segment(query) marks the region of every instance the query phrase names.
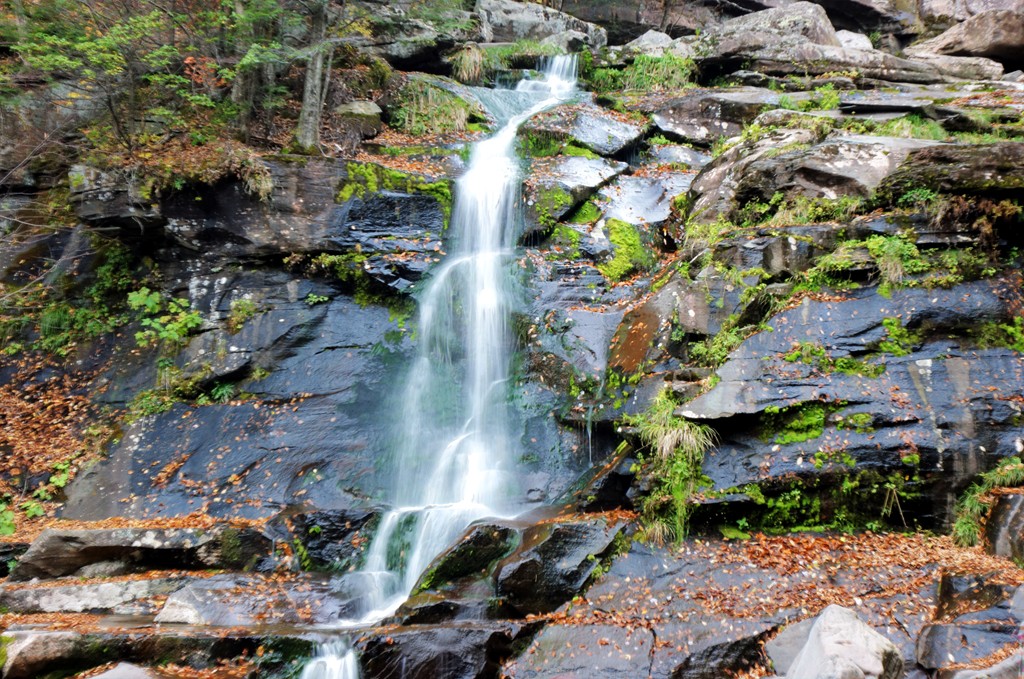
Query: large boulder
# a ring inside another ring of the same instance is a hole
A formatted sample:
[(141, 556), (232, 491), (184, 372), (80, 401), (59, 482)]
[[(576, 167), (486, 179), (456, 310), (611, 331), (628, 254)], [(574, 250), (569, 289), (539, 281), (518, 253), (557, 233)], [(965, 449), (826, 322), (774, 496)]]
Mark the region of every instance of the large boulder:
[(764, 88), (737, 88), (723, 91), (702, 89), (686, 92), (653, 110), (652, 121), (658, 130), (687, 142), (708, 146), (721, 137), (731, 137), (737, 135), (766, 109), (778, 106), (780, 97), (778, 93)]
[(475, 11), (481, 22), (481, 30), (487, 42), (513, 42), (521, 40), (540, 40), (569, 31), (577, 31), (585, 35), (590, 46), (594, 48), (600, 48), (607, 44), (607, 32), (603, 28), (557, 10), (537, 4), (512, 0), (477, 0)]
[(816, 75), (839, 71), (854, 71), (863, 77), (890, 81), (927, 83), (940, 81), (944, 78), (932, 67), (896, 57), (880, 51), (844, 48), (822, 7), (808, 2), (795, 2), (784, 7), (774, 8), (732, 19), (703, 35), (696, 45), (696, 58), (706, 76), (733, 72), (739, 68), (747, 68), (767, 74), (784, 75)]
[(666, 32), (675, 37), (706, 28), (719, 22), (723, 16), (722, 11), (715, 6), (704, 3), (681, 3), (670, 0), (620, 0), (596, 2), (592, 0), (564, 0), (558, 4), (560, 9), (582, 19), (606, 26), (612, 44), (623, 44), (640, 36), (650, 29)]
[(603, 156), (616, 156), (635, 146), (647, 129), (647, 123), (591, 104), (565, 104), (537, 114), (519, 128), (520, 137), (531, 137), (542, 140), (554, 139), (575, 143)]
[(829, 605), (818, 617), (809, 631), (808, 640), (794, 660), (786, 675), (790, 679), (851, 679), (856, 676), (868, 679), (897, 679), (903, 675), (903, 660), (898, 648), (890, 641), (860, 620), (854, 611), (835, 605)]
[(172, 564), (178, 568), (243, 568), (253, 566), (256, 561), (272, 552), (272, 541), (255, 530), (218, 527), (209, 530), (187, 529), (145, 529), (141, 528), (74, 530), (46, 529), (33, 543), (20, 559), (10, 578), (18, 582), (35, 578), (54, 578), (73, 574), (90, 565), (111, 561), (128, 570), (163, 569)]
[(360, 663), (365, 677), (401, 677), (405, 679), (478, 679), (494, 676), (501, 662), (511, 651), (514, 642), (520, 641), (534, 630), (533, 626), (504, 622), (484, 623), (468, 621), (457, 625), (436, 626), (418, 625), (413, 627), (389, 629), (383, 632), (364, 636), (359, 643)]
[(550, 230), (556, 223), (568, 215), (609, 181), (628, 167), (624, 162), (574, 156), (559, 156), (552, 158), (532, 159), (528, 176), (524, 184), (526, 203), (526, 220), (525, 237)]
[(986, 11), (997, 10), (1007, 10), (1017, 12), (1024, 12), (1024, 0), (921, 0), (920, 5), (921, 18), (930, 25), (944, 27), (966, 20), (975, 15)]
[(1005, 10), (991, 10), (981, 12), (954, 26), (938, 36), (907, 48), (906, 53), (912, 56), (934, 54), (981, 57), (989, 58), (1000, 62), (1009, 68), (1017, 68), (1024, 64), (1024, 12)]
[(912, 150), (898, 169), (885, 178), (878, 187), (879, 196), (895, 200), (909, 189), (926, 188), (941, 192), (995, 196), (1007, 196), (1024, 188), (1024, 142), (1002, 142), (993, 144), (942, 144)]

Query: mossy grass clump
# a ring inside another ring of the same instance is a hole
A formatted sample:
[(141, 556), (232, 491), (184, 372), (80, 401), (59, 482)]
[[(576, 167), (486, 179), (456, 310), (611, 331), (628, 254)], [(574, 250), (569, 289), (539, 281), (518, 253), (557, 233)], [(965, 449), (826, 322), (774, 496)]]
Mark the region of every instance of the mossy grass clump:
[(349, 162), (346, 166), (347, 179), (341, 184), (336, 199), (340, 204), (355, 198), (363, 198), (369, 193), (375, 193), (383, 190), (396, 191), (410, 194), (417, 193), (428, 195), (436, 199), (444, 212), (446, 227), (450, 217), (453, 201), (452, 186), (450, 181), (446, 179), (433, 180), (418, 174), (405, 172), (373, 163)]
[(486, 123), (488, 119), (482, 109), (477, 105), (426, 79), (411, 78), (398, 94), (398, 105), (390, 110), (389, 122), (394, 129), (416, 136), (443, 134), (468, 131), (471, 123)]
[(714, 446), (718, 435), (708, 426), (692, 422), (676, 414), (677, 403), (669, 390), (664, 390), (655, 397), (647, 411), (642, 414), (625, 418), (625, 423), (636, 428), (637, 434), (645, 449), (640, 457), (643, 470), (651, 481), (650, 491), (641, 501), (641, 511), (644, 521), (644, 535), (652, 542), (679, 541), (685, 538), (689, 529), (689, 518), (694, 507), (693, 498), (708, 482), (703, 473), (702, 466), (706, 452)]
[(607, 279), (613, 282), (621, 281), (625, 276), (633, 272), (646, 270), (654, 264), (654, 257), (652, 251), (642, 242), (639, 231), (632, 225), (619, 219), (609, 219), (605, 225), (609, 239), (614, 249), (614, 253), (611, 259), (596, 266)]

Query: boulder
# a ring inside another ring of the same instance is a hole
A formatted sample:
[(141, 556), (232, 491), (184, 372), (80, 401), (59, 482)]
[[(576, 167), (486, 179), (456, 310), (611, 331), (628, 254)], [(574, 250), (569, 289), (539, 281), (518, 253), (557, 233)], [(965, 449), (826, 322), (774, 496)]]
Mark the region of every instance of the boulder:
[(1006, 10), (1016, 12), (1024, 12), (1024, 0), (922, 0), (919, 7), (921, 18), (932, 26), (947, 27), (958, 22), (962, 22), (979, 13), (994, 10)]
[(300, 513), (289, 518), (294, 528), (295, 536), (304, 546), (309, 561), (307, 570), (325, 570), (337, 572), (344, 572), (357, 563), (362, 553), (360, 543), (373, 530), (377, 517), (376, 513), (363, 509), (325, 510)]
[(592, 104), (564, 104), (535, 115), (520, 127), (518, 135), (561, 140), (577, 143), (602, 156), (616, 156), (635, 146), (647, 130), (647, 122), (625, 116)]
[(521, 537), (517, 531), (507, 526), (486, 524), (471, 526), (464, 536), (454, 545), (441, 554), (427, 567), (414, 588), (414, 592), (430, 589), (438, 589), (450, 582), (464, 577), (486, 575), (496, 561), (505, 557), (519, 544)]
[(673, 41), (672, 37), (665, 33), (652, 29), (623, 46), (623, 50), (628, 53), (652, 56), (660, 56), (672, 45)]
[(792, 624), (786, 625), (776, 636), (765, 644), (765, 650), (772, 663), (772, 668), (783, 676), (787, 674), (794, 661), (806, 644), (816, 619), (808, 618)]
[(377, 135), (381, 130), (383, 124), (381, 118), (383, 111), (375, 102), (367, 100), (357, 100), (335, 107), (334, 113), (348, 123), (354, 126), (363, 138), (370, 138)]
[(778, 93), (764, 88), (736, 88), (724, 91), (698, 90), (687, 92), (667, 102), (653, 112), (652, 121), (657, 129), (672, 137), (683, 141), (705, 146), (709, 145), (722, 137), (730, 137), (740, 134), (744, 127), (753, 121), (767, 108), (778, 107), (780, 97)]
[(84, 567), (101, 562), (116, 561), (133, 570), (151, 570), (173, 566), (177, 568), (250, 568), (260, 559), (270, 554), (273, 548), (271, 540), (256, 530), (216, 527), (208, 530), (188, 529), (146, 529), (140, 528), (77, 530), (46, 529), (29, 547), (10, 576), (12, 581), (23, 581), (35, 578), (53, 578), (74, 574)]
[(560, 9), (582, 19), (599, 24), (607, 28), (611, 44), (623, 44), (640, 36), (649, 30), (664, 31), (675, 37), (707, 28), (720, 22), (723, 16), (722, 11), (714, 6), (702, 3), (681, 3), (670, 0), (617, 0), (613, 2), (595, 2), (591, 0), (564, 0), (558, 4)]
[(934, 68), (940, 73), (953, 78), (967, 80), (997, 80), (1001, 78), (1003, 73), (1003, 66), (997, 61), (980, 57), (951, 56), (934, 54), (914, 54), (914, 60), (925, 63)]
[(577, 30), (570, 30), (549, 36), (540, 41), (541, 45), (557, 47), (561, 53), (576, 53), (588, 47), (589, 45), (589, 39), (587, 35)]
[[(824, 7), (832, 24), (838, 28), (865, 33), (875, 32), (900, 36), (912, 35), (921, 32), (923, 26), (919, 18), (917, 3), (904, 0), (814, 0)], [(774, 6), (769, 0), (765, 5)], [(870, 42), (864, 49), (871, 49)]]
[(605, 29), (560, 11), (533, 3), (510, 0), (477, 0), (475, 12), (481, 22), (481, 31), (485, 37), (485, 42), (513, 42), (521, 40), (542, 40), (548, 37), (570, 31), (577, 31), (587, 36), (588, 45), (593, 48), (600, 48), (607, 44), (607, 33)]
[(998, 495), (991, 510), (985, 525), (987, 551), (996, 555), (1013, 559), (1017, 561), (1024, 560), (1024, 494), (1011, 493)]
[(774, 8), (732, 19), (701, 36), (696, 48), (697, 60), (705, 77), (729, 73), (741, 67), (772, 75), (816, 75), (839, 71), (855, 71), (862, 77), (889, 81), (926, 83), (942, 81), (943, 77), (934, 68), (874, 50), (844, 48), (822, 7), (808, 2), (795, 2), (784, 7)]
[(817, 618), (809, 630), (807, 642), (794, 659), (786, 675), (789, 679), (836, 679), (858, 677), (869, 679), (897, 679), (903, 675), (903, 660), (898, 648), (890, 641), (860, 620), (852, 610), (835, 605), (829, 605)]
[(836, 35), (842, 47), (850, 49), (869, 50), (874, 49), (869, 37), (863, 34), (845, 30), (838, 30)]
[(1009, 68), (1017, 68), (1024, 64), (1024, 13), (1019, 11), (1001, 10), (987, 10), (974, 15), (934, 38), (916, 44), (906, 49), (906, 53), (912, 56), (934, 54), (979, 57), (984, 57), (998, 61)]
[(689, 170), (700, 170), (712, 160), (711, 156), (688, 146), (673, 144), (657, 144), (650, 147), (650, 155), (652, 160), (658, 163), (681, 166)]
[(3, 667), (3, 678), (8, 679), (36, 679), (58, 669), (62, 672), (74, 671), (91, 667), (102, 663), (111, 654), (107, 647), (90, 645), (84, 635), (71, 631), (45, 631), (27, 630), (25, 631), (7, 631), (4, 636), (11, 638), (5, 648), (5, 661)]
[(498, 564), (497, 569), (498, 594), (506, 599), (509, 604), (522, 614), (551, 612), (577, 594), (597, 567), (600, 558), (606, 554), (615, 539), (625, 527), (625, 521), (598, 517), (574, 519), (541, 524), (528, 528), (523, 535), (522, 547)]

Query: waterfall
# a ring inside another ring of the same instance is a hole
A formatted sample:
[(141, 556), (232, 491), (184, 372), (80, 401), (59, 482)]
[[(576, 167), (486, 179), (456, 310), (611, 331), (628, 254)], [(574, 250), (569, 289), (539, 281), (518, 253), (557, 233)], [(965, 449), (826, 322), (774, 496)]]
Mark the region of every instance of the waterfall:
[[(541, 79), (521, 81), (514, 90), (480, 91), (489, 109), (503, 124), (493, 136), (474, 145), (466, 171), (457, 181), (449, 231), (449, 256), (435, 269), (419, 297), (418, 348), (404, 385), (398, 422), (400, 431), (395, 447), (392, 509), (383, 515), (360, 571), (351, 576), (361, 597), (359, 618), (341, 623), (347, 628), (375, 624), (402, 605), (425, 568), (476, 519), (514, 515), (516, 442), (509, 426), (510, 365), (513, 341), (509, 331), (521, 180), (514, 144), (519, 126), (533, 115), (570, 97), (575, 92), (576, 56), (570, 55), (547, 59)], [(302, 679), (350, 677), (342, 674), (307, 674), (315, 663), (327, 663), (323, 656), (308, 665)]]
[(321, 645), (317, 655), (303, 669), (300, 679), (358, 679), (360, 675), (358, 658), (354, 650), (341, 641), (335, 641)]

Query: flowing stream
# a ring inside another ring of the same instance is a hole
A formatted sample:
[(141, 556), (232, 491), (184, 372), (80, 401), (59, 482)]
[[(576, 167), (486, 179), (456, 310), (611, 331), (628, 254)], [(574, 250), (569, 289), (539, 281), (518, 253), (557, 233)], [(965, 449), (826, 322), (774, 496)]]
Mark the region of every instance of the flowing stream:
[[(491, 137), (475, 145), (466, 171), (457, 181), (449, 232), (449, 255), (433, 273), (419, 298), (418, 349), (406, 381), (399, 417), (400, 437), (395, 447), (392, 509), (382, 517), (361, 570), (348, 576), (358, 597), (358, 615), (339, 626), (358, 627), (374, 624), (391, 614), (406, 600), (424, 569), (474, 521), (482, 518), (509, 516), (515, 513), (517, 444), (510, 428), (509, 388), (512, 341), (508, 326), (515, 283), (513, 272), (521, 179), (514, 145), (518, 127), (533, 115), (570, 97), (575, 92), (576, 56), (550, 57), (539, 80), (522, 80), (514, 90), (480, 90), (478, 95), (502, 127)], [(325, 646), (305, 668), (301, 679), (353, 679), (359, 675), (355, 652), (340, 643)]]

